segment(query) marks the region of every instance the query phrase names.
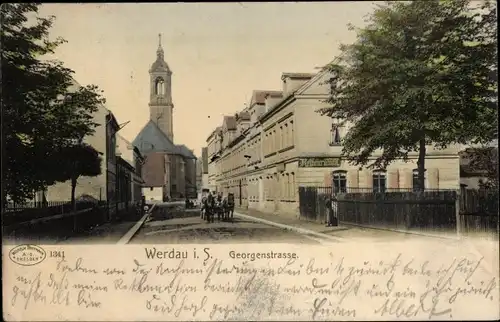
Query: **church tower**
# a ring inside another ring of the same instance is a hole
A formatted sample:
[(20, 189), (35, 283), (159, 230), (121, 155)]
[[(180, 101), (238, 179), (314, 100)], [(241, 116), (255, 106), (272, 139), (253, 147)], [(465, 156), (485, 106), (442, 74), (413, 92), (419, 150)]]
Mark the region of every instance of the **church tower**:
[(171, 86), (171, 77), (172, 73), (168, 65), (164, 59), (164, 52), (161, 43), (161, 34), (159, 34), (159, 45), (158, 45), (156, 61), (152, 65), (149, 71), (150, 77), (150, 100), (149, 104), (150, 112), (150, 119), (157, 124), (164, 134), (173, 142), (173, 108)]

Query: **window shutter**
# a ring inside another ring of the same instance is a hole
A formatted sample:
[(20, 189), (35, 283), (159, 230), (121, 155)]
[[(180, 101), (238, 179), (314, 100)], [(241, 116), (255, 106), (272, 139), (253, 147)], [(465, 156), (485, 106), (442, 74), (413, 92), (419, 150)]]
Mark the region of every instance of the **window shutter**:
[(358, 176), (359, 178), (359, 171), (356, 169), (348, 171), (347, 182), (347, 187), (349, 188), (353, 187), (355, 188), (359, 187)]
[(427, 175), (428, 185), (429, 186), (425, 188), (434, 189), (439, 189), (439, 172), (437, 168), (430, 168), (432, 169), (428, 169), (426, 175)]
[(399, 188), (399, 173), (398, 169), (393, 169), (395, 170), (389, 170), (387, 176), (388, 174), (387, 182), (388, 180), (388, 184), (387, 188), (391, 189), (395, 189)]
[(362, 188), (372, 188), (373, 186), (373, 182), (372, 171), (366, 169), (362, 169), (359, 174), (359, 187)]
[(413, 186), (413, 171), (410, 169), (404, 169), (399, 172), (400, 178), (400, 188), (412, 188)]
[(329, 172), (324, 174), (324, 186), (327, 187), (331, 187), (332, 185), (332, 172)]

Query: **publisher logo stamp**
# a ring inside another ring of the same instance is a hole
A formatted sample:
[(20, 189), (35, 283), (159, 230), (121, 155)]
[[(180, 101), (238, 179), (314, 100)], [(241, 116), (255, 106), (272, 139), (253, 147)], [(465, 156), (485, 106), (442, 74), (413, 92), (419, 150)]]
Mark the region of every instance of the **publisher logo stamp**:
[(38, 246), (34, 245), (30, 245), (26, 244), (27, 245), (21, 245), (17, 246), (10, 250), (9, 257), (14, 263), (25, 266), (31, 266), (36, 265), (42, 262), (46, 257), (46, 253), (44, 249)]

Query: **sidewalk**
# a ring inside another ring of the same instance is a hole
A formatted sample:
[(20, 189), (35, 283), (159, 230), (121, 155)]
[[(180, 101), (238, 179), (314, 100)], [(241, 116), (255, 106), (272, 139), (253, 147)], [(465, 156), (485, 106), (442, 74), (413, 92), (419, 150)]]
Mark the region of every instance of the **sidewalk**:
[(115, 244), (135, 226), (141, 219), (141, 217), (137, 218), (138, 215), (133, 211), (128, 211), (130, 212), (123, 214), (117, 221), (102, 224), (95, 227), (88, 231), (82, 232), (63, 240), (56, 242), (60, 244)]
[(317, 222), (308, 221), (297, 218), (287, 215), (282, 215), (266, 213), (260, 211), (255, 209), (251, 209), (235, 208), (235, 212), (236, 212), (260, 219), (275, 222), (275, 223), (287, 225), (299, 228), (310, 230), (315, 232), (324, 234), (328, 234), (349, 229), (348, 227), (340, 225), (336, 226), (327, 227), (325, 224), (321, 224)]
[(309, 230), (318, 233), (331, 236), (343, 240), (350, 240), (393, 241), (411, 239), (419, 236), (422, 237), (431, 237), (420, 234), (413, 234), (409, 232), (398, 231), (386, 229), (380, 229), (348, 224), (341, 224), (335, 227), (327, 227), (323, 224), (292, 217), (290, 216), (266, 213), (253, 209), (243, 209), (239, 208), (234, 211), (245, 215), (269, 221), (280, 224), (296, 227), (296, 228)]
[(124, 222), (106, 223), (98, 226), (87, 232), (81, 233), (77, 236), (71, 237), (67, 239), (57, 242), (61, 244), (116, 244), (138, 221), (122, 221)]

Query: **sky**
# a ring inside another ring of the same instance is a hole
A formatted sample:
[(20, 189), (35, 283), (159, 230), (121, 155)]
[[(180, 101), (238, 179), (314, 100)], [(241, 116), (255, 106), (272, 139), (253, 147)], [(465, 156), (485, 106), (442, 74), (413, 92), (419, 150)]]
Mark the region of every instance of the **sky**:
[(113, 112), (119, 123), (129, 122), (119, 133), (131, 142), (149, 119), (149, 68), (156, 58), (158, 34), (162, 33), (162, 43), (165, 53), (165, 59), (172, 71), (172, 94), (174, 106), (173, 123), (175, 144), (186, 144), (199, 157), (209, 134), (222, 123), (223, 115), (233, 115), (244, 108), (254, 90), (280, 90), (282, 72), (317, 72), (317, 68), (326, 64), (338, 55), (340, 43), (353, 43), (356, 33), (348, 30), (347, 24), (363, 27), (365, 16), (373, 11), (373, 2), (346, 2), (232, 3), (192, 3), (62, 4), (43, 4), (39, 12), (41, 16), (53, 15), (57, 18), (50, 32), (50, 38), (61, 37), (68, 41), (56, 49), (54, 57), (75, 71), (74, 77), (81, 85), (96, 84), (103, 90), (107, 108)]

